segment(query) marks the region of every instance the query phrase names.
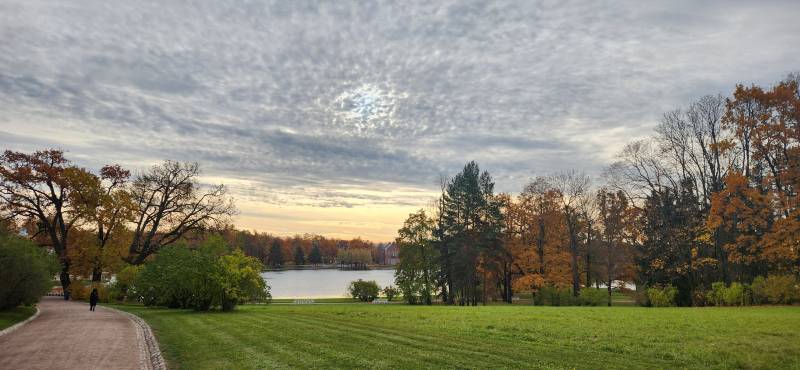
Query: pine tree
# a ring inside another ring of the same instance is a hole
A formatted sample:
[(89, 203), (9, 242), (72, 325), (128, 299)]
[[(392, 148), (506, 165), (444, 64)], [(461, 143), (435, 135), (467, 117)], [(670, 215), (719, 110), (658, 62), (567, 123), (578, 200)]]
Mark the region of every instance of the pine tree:
[(281, 241), (275, 237), (272, 242), (269, 253), (269, 265), (274, 268), (282, 267), (284, 263), (283, 252), (282, 253)]
[(294, 261), (295, 265), (301, 265), (305, 264), (305, 256), (303, 251), (300, 245), (296, 245), (298, 246), (295, 246), (294, 257)]
[(318, 242), (314, 241), (313, 244), (312, 249), (309, 255), (308, 261), (312, 264), (318, 264), (322, 263), (322, 259), (321, 250)]

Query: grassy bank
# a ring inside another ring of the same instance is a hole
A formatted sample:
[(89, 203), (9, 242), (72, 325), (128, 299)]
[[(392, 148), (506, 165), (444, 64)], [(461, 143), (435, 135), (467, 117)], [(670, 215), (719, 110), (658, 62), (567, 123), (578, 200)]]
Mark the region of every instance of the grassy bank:
[(0, 330), (2, 330), (24, 320), (33, 315), (36, 311), (36, 307), (18, 307), (12, 310), (0, 311)]
[(231, 313), (207, 313), (128, 306), (117, 306), (142, 317), (151, 325), (172, 368), (193, 369), (319, 367), (400, 368), (440, 367), (479, 368), (734, 368), (800, 368), (800, 307), (695, 308), (587, 307), (541, 307), (507, 306), (470, 307), (382, 305), (246, 305)]

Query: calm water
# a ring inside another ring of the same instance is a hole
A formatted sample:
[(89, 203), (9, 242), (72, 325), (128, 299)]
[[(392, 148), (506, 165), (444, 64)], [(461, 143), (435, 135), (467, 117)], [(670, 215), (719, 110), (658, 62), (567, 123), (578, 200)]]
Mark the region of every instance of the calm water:
[(394, 284), (394, 270), (343, 271), (334, 269), (322, 269), (318, 270), (299, 270), (273, 271), (261, 273), (269, 286), (273, 298), (320, 298), (347, 297), (347, 287), (350, 282), (357, 279), (370, 280), (375, 280), (381, 288)]

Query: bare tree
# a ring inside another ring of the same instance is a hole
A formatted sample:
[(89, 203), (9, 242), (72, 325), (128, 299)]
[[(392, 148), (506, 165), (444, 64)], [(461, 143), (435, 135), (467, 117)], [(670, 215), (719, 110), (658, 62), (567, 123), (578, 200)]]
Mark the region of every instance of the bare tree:
[(591, 182), (590, 177), (582, 173), (572, 171), (568, 171), (552, 176), (550, 181), (555, 188), (560, 192), (561, 198), (561, 207), (564, 215), (569, 237), (569, 248), (571, 256), (571, 264), (573, 295), (578, 296), (580, 289), (580, 279), (578, 267), (579, 248), (580, 218), (589, 194)]
[(129, 251), (129, 263), (140, 264), (149, 256), (165, 246), (176, 242), (188, 232), (223, 225), (236, 211), (232, 199), (228, 197), (226, 188), (221, 184), (207, 188), (201, 187), (197, 181), (200, 171), (197, 163), (183, 163), (172, 161), (167, 161), (154, 167), (148, 172), (140, 175), (133, 183), (131, 189), (132, 197), (137, 206), (134, 235)]

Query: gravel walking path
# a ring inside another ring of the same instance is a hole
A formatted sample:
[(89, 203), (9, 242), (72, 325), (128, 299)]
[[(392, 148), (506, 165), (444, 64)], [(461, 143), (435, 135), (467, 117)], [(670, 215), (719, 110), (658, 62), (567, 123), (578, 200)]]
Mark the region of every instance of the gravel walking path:
[(45, 297), (39, 304), (41, 315), (10, 334), (0, 337), (0, 369), (139, 369), (143, 366), (141, 359), (140, 339), (133, 321), (120, 312), (99, 306), (92, 313), (87, 304), (65, 301), (59, 297)]

